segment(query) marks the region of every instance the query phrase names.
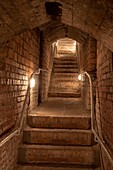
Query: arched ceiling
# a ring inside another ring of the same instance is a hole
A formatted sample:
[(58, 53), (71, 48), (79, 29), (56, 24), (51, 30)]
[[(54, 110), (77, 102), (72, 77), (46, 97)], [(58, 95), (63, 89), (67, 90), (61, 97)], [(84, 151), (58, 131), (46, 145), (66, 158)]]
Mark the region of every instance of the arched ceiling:
[(45, 2), (54, 2), (52, 1), (58, 2), (62, 4), (62, 10), (61, 23), (65, 25), (72, 26), (69, 28), (74, 28), (83, 31), (81, 32), (85, 32), (99, 40), (101, 40), (105, 45), (106, 46), (113, 51), (113, 1), (111, 0), (1, 0), (0, 3), (0, 45), (14, 36), (20, 33), (46, 24), (46, 23), (50, 23), (51, 19), (50, 18), (46, 13), (45, 4)]
[(48, 24), (44, 24), (43, 26), (39, 27), (41, 31), (42, 29), (44, 33), (44, 38), (45, 36), (48, 43), (52, 43), (57, 40), (61, 38), (64, 38), (65, 36), (69, 36), (68, 37), (77, 41), (80, 43), (84, 44), (87, 38), (88, 38), (88, 34), (84, 32), (77, 28), (75, 28), (71, 26), (64, 24), (59, 21), (52, 21), (48, 22)]

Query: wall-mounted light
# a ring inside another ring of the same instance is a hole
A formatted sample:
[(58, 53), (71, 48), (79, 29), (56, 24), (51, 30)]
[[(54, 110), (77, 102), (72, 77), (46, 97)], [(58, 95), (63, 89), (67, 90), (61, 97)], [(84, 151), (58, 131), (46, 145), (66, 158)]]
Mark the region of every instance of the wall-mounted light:
[(35, 80), (36, 79), (32, 78), (30, 80), (30, 88), (34, 88), (35, 84)]
[(83, 81), (84, 81), (84, 75), (83, 74), (79, 74), (78, 76), (78, 80)]
[(58, 40), (56, 43), (56, 47), (58, 44)]

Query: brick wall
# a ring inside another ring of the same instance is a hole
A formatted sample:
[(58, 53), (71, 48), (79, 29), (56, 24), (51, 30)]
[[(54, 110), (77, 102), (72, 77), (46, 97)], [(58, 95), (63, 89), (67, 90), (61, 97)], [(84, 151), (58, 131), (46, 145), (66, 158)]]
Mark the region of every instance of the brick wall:
[(43, 33), (40, 34), (42, 34), (41, 39), (42, 43), (41, 44), (41, 48), (42, 48), (40, 52), (41, 52), (40, 61), (41, 59), (40, 64), (40, 68), (44, 69), (46, 71), (41, 71), (40, 78), (40, 87), (39, 91), (40, 95), (40, 102), (43, 102), (48, 96), (48, 92), (50, 79), (52, 67), (53, 62), (52, 47), (50, 43), (49, 44), (44, 36), (43, 38)]
[[(20, 118), (22, 111), (23, 104), (25, 97), (27, 87), (28, 83), (28, 79), (33, 71), (34, 71), (39, 68), (39, 40), (40, 42), (39, 35), (39, 31), (37, 30), (33, 30), (21, 34), (15, 37), (10, 41), (3, 45), (0, 49), (0, 133), (1, 137), (0, 139), (3, 139), (7, 132), (8, 134), (10, 129), (11, 130), (15, 129), (19, 123)], [(16, 162), (16, 157), (18, 149), (19, 137), (14, 137), (0, 148), (0, 170), (13, 170), (14, 163)], [(32, 110), (37, 104), (38, 100), (38, 96), (37, 89), (32, 89), (31, 93), (33, 100), (31, 100), (30, 107)]]
[[(105, 45), (100, 42), (97, 42), (97, 84), (96, 97), (97, 95), (96, 109), (98, 124), (100, 126), (98, 126), (100, 134), (108, 148), (108, 149), (112, 150), (111, 151), (113, 157), (113, 53), (104, 46)], [(104, 165), (106, 170), (108, 169), (111, 170), (113, 169), (113, 167), (111, 167), (110, 163), (105, 153), (103, 151), (104, 161)]]
[[(78, 61), (80, 69), (80, 72), (85, 71), (89, 72), (91, 75), (92, 73), (95, 74), (96, 72), (96, 63), (97, 47), (97, 42), (94, 38), (90, 37), (89, 37), (84, 45), (80, 44), (77, 44), (78, 52)], [(84, 75), (84, 80), (81, 84), (81, 95), (83, 104), (89, 109), (90, 109), (90, 93), (89, 84), (89, 80), (86, 75), (85, 77)]]

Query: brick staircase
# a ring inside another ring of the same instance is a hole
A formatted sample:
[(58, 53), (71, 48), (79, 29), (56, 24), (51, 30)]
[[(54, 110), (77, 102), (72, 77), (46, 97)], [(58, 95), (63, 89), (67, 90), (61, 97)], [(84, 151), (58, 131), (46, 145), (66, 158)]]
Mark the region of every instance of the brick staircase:
[(60, 57), (60, 54), (59, 57), (54, 59), (52, 75), (51, 80), (49, 91), (49, 97), (80, 97), (80, 89), (79, 82), (77, 76), (78, 78), (78, 69), (77, 58), (74, 56), (64, 56), (66, 55)]
[[(70, 102), (66, 101), (69, 105), (62, 104), (62, 100), (53, 100), (52, 98), (52, 102), (48, 101), (39, 108), (36, 112), (29, 115), (28, 114), (27, 125), (24, 130), (22, 143), (19, 150), (18, 161), (18, 165), (16, 170), (93, 170), (99, 167), (99, 158), (98, 145), (94, 142), (94, 138), (91, 129), (91, 124), (90, 115), (87, 115), (79, 102), (75, 103)], [(58, 112), (62, 112), (65, 105), (65, 111), (62, 115)], [(81, 113), (83, 110), (84, 114)], [(79, 116), (76, 115), (79, 114)], [(76, 107), (76, 112), (75, 110)]]
[(64, 57), (55, 58), (49, 91), (49, 96), (52, 96), (46, 102), (42, 103), (34, 113), (28, 115), (27, 124), (24, 130), (23, 135), (22, 143), (19, 149), (18, 160), (18, 164), (15, 170), (100, 170), (100, 165), (98, 144), (94, 143), (94, 137), (91, 130), (91, 119), (89, 111), (84, 109), (81, 102), (80, 97), (80, 88), (79, 83), (77, 78), (78, 76), (78, 68), (77, 61), (75, 57), (63, 56)]

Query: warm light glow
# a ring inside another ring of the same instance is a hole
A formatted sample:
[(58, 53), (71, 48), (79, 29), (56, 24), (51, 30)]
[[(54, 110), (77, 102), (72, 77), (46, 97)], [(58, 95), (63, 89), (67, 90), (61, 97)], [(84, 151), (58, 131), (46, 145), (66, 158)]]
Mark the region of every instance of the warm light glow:
[(78, 80), (83, 81), (84, 79), (84, 78), (83, 74), (79, 74), (78, 76)]
[(78, 80), (81, 80), (82, 79), (82, 75), (80, 73), (78, 76)]
[(30, 88), (33, 88), (35, 85), (35, 79), (33, 77), (30, 81)]
[(76, 40), (73, 45), (76, 46)]
[(58, 40), (56, 43), (56, 47), (58, 44)]

